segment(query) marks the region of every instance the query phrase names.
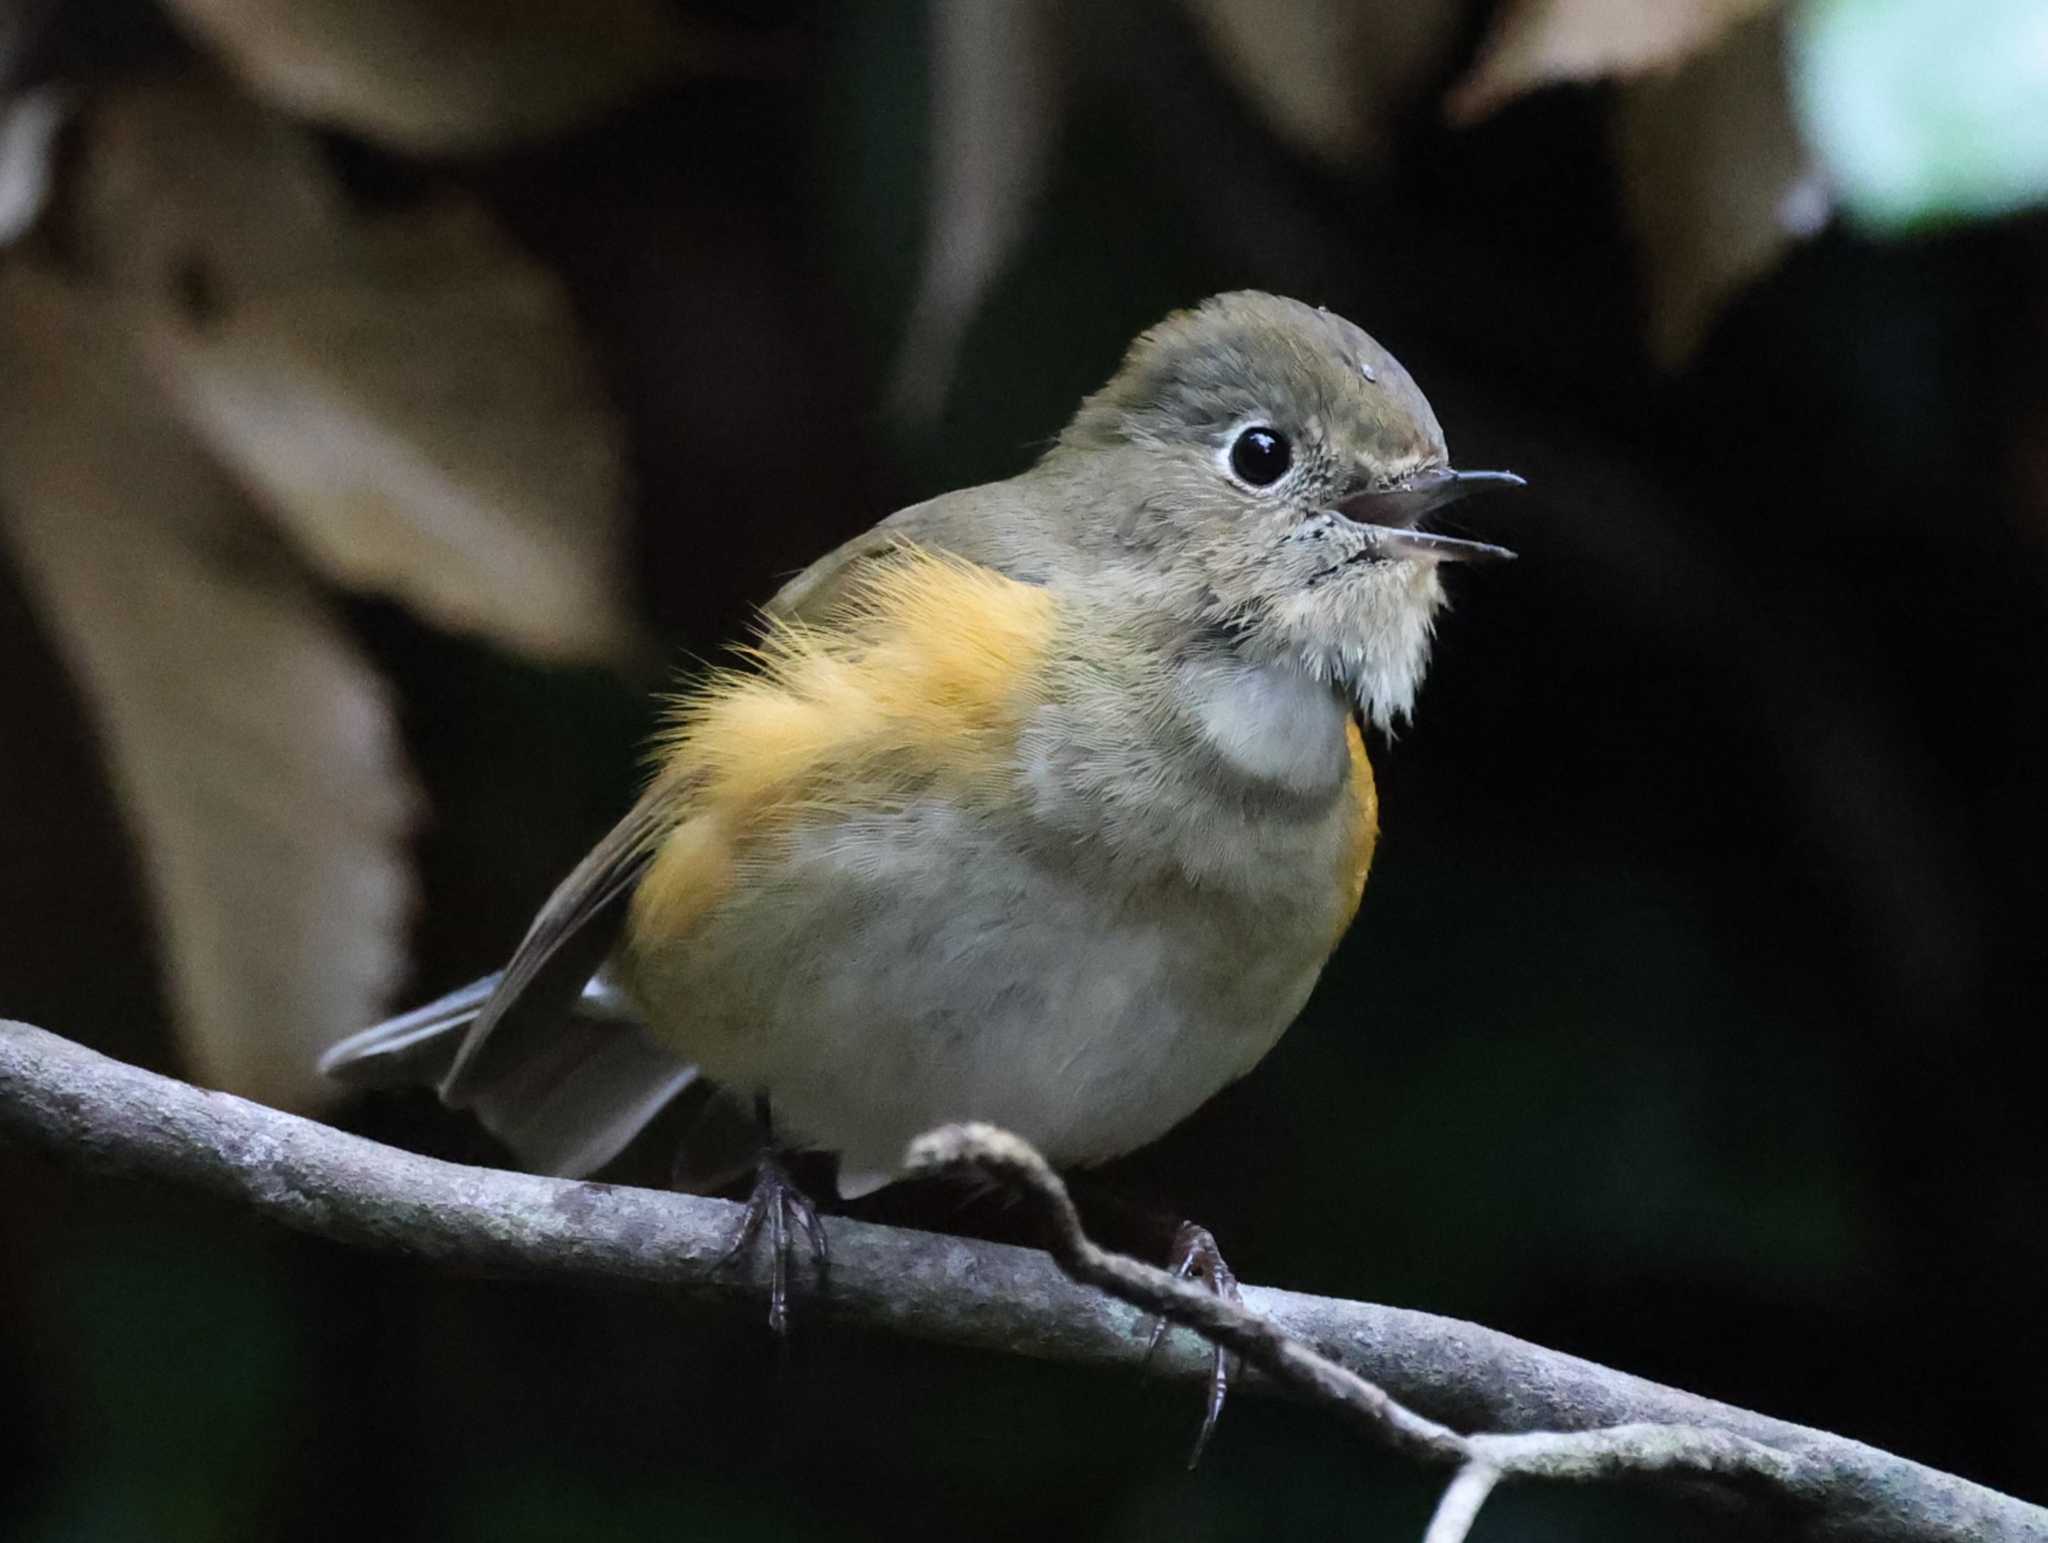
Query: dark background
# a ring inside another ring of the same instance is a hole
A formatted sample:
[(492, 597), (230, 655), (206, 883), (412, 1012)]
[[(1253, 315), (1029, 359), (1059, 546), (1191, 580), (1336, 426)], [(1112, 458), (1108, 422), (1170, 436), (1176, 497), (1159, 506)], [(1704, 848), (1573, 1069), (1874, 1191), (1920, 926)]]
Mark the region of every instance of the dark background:
[[(684, 81), (544, 147), (434, 169), (477, 190), (571, 286), (630, 428), (641, 610), (678, 663), (713, 655), (784, 574), (901, 503), (1020, 470), (1141, 326), (1214, 290), (1251, 284), (1329, 304), (1385, 341), (1429, 392), (1460, 463), (1520, 470), (1531, 490), (1464, 510), (1462, 524), (1519, 548), (1513, 568), (1460, 574), (1415, 725), (1376, 749), (1385, 834), (1361, 915), (1302, 1020), (1267, 1061), (1123, 1175), (1210, 1225), (1245, 1279), (1452, 1313), (1686, 1388), (1855, 1436), (2044, 1502), (2048, 1129), (2038, 1082), (2048, 607), (2046, 227), (2024, 219), (1881, 243), (1832, 228), (1739, 297), (1681, 369), (1653, 369), (1640, 338), (1640, 284), (1605, 154), (1605, 91), (1548, 91), (1461, 131), (1424, 101), (1400, 126), (1392, 167), (1355, 177), (1305, 164), (1243, 104), (1177, 10), (1136, 4), (1087, 23), (1083, 85), (1022, 246), (979, 310), (938, 421), (907, 431), (881, 405), (917, 275), (928, 130), (924, 11), (890, 5), (715, 7), (790, 51), (781, 79)], [(754, 1320), (700, 1321), (653, 1297), (471, 1280), (266, 1229), (223, 1206), (0, 1153), (0, 1535), (22, 1539), (1082, 1536), (1419, 1536), (1437, 1479), (1370, 1452), (1314, 1412), (1239, 1399), (1199, 1473), (1180, 1472), (1193, 1400), (1139, 1382), (803, 1327), (783, 1360)], [(639, 681), (541, 668), (361, 601), (350, 624), (393, 682), (429, 807), (414, 995), (499, 962), (550, 885), (628, 800), (652, 708)], [(134, 870), (87, 722), (15, 579), (0, 568), (0, 1009), (153, 1066), (176, 1066)], [(1477, 1539), (1721, 1536), (1687, 1509), (1623, 1492), (1513, 1492), (1494, 1501)], [(420, 1096), (352, 1104), (351, 1126), (440, 1153), (491, 1159), (488, 1141)], [(136, 10), (86, 8), (65, 48), (177, 52)], [(337, 135), (331, 148), (365, 198), (406, 199), (423, 172)]]

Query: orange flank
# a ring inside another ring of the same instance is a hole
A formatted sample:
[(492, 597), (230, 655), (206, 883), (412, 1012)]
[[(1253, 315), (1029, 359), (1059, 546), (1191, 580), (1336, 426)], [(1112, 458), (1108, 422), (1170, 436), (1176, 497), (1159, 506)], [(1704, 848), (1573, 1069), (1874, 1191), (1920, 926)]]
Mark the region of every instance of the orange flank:
[(630, 936), (668, 941), (686, 934), (697, 921), (728, 892), (734, 878), (735, 852), (732, 833), (723, 817), (714, 811), (686, 816), (659, 839), (655, 856), (632, 895)]
[(1347, 725), (1350, 765), (1349, 791), (1353, 804), (1350, 838), (1345, 847), (1339, 876), (1346, 898), (1330, 943), (1332, 951), (1349, 928), (1358, 911), (1377, 840), (1378, 816), (1376, 784), (1359, 725), (1355, 717)]
[(675, 812), (656, 834), (656, 858), (633, 898), (632, 936), (671, 940), (689, 929), (724, 893), (750, 839), (794, 824), (884, 808), (937, 786), (956, 798), (1002, 797), (1019, 728), (1041, 698), (1059, 607), (1048, 591), (956, 558), (906, 548), (876, 561), (850, 584), (845, 599), (818, 624), (772, 621), (746, 656), (753, 668), (721, 669), (679, 699), (656, 748), (659, 766), (650, 794)]

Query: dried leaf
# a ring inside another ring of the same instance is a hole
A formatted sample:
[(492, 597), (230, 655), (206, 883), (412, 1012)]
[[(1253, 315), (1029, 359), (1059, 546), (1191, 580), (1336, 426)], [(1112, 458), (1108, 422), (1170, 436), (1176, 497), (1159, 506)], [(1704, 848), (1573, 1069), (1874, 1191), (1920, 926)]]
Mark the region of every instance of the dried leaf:
[(1608, 76), (1631, 77), (1674, 66), (1715, 42), (1738, 24), (1775, 8), (1780, 0), (1508, 0), (1501, 8), (1471, 70), (1447, 97), (1446, 110), (1455, 122), (1473, 123), (1530, 90), (1562, 81), (1588, 81)]
[(12, 243), (32, 228), (47, 202), (51, 184), (51, 164), (57, 135), (70, 109), (69, 92), (62, 87), (46, 86), (23, 93), (10, 100), (0, 97), (0, 248)]
[(296, 114), (341, 126), (400, 148), (433, 153), (472, 152), (545, 137), (627, 98), (686, 64), (717, 64), (737, 57), (732, 45), (692, 28), (663, 0), (253, 0), (170, 0), (173, 13), (204, 41), (217, 48), (253, 91)]
[(1648, 327), (1652, 352), (1661, 363), (1674, 366), (1691, 353), (1728, 299), (1776, 263), (1789, 245), (1817, 232), (1828, 218), (1830, 200), (1823, 181), (1800, 138), (1789, 103), (1778, 19), (1765, 16), (1746, 25), (1673, 76), (1644, 80), (1624, 89), (1614, 125), (1624, 196), (1640, 247), (1648, 297)]
[(1286, 142), (1328, 164), (1351, 169), (1383, 165), (1391, 151), (1393, 124), (1438, 77), (1465, 22), (1466, 0), (1299, 0), (1280, 6), (1265, 0), (1184, 0), (1225, 71)]
[(17, 263), (0, 271), (0, 524), (99, 728), (114, 785), (139, 846), (181, 1034), (194, 1072), (209, 1082), (286, 1107), (308, 1107), (323, 1095), (312, 1062), (325, 1043), (378, 1015), (401, 965), (401, 933), (411, 898), (404, 847), (413, 801), (387, 696), (265, 525), (159, 405), (117, 313), (99, 298)]
[(932, 10), (932, 200), (922, 275), (890, 393), (894, 414), (915, 423), (935, 416), (950, 384), (960, 341), (983, 295), (1016, 247), (1057, 137), (1066, 95), (1059, 27), (1059, 0), (953, 0)]
[(438, 622), (549, 660), (619, 660), (634, 644), (620, 554), (625, 514), (623, 438), (561, 286), (474, 206), (460, 202), (368, 218), (347, 205), (303, 131), (227, 94), (190, 86), (135, 91), (113, 100), (87, 124), (82, 230), (98, 264), (139, 301), (148, 353), (172, 402), (324, 572), (352, 587), (393, 595)]

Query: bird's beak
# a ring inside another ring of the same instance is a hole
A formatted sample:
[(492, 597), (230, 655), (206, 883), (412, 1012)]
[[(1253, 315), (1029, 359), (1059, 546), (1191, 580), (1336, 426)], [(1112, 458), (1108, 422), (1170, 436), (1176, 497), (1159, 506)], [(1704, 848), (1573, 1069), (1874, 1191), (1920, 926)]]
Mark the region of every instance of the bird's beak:
[(1527, 485), (1519, 475), (1503, 471), (1460, 471), (1449, 468), (1437, 468), (1419, 473), (1394, 486), (1354, 494), (1335, 505), (1342, 514), (1372, 531), (1377, 555), (1448, 561), (1495, 561), (1513, 559), (1514, 552), (1494, 544), (1423, 531), (1415, 528), (1423, 516), (1473, 493), (1495, 488), (1513, 488)]

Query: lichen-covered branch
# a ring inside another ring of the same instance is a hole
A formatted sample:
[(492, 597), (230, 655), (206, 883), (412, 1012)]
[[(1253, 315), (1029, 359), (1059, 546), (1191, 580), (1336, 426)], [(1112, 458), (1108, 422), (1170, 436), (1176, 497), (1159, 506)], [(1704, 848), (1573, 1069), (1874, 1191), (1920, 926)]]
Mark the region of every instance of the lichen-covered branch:
[[(1446, 1500), (1475, 1509), (1493, 1483), (1538, 1473), (1566, 1479), (1670, 1469), (1723, 1476), (1715, 1492), (1812, 1538), (2048, 1543), (2048, 1511), (1861, 1444), (1652, 1383), (1480, 1327), (1423, 1313), (1247, 1286), (1243, 1304), (1256, 1327), (1215, 1312), (1216, 1297), (1097, 1249), (1094, 1255), (1169, 1286), (1139, 1299), (1224, 1340), (1256, 1370), (1245, 1390), (1279, 1388), (1332, 1405), (1423, 1460), (1461, 1466)], [(716, 1269), (740, 1209), (720, 1200), (459, 1166), (396, 1150), (307, 1120), (139, 1070), (27, 1025), (0, 1021), (0, 1136), (97, 1170), (186, 1184), (233, 1200), (304, 1231), (487, 1273), (641, 1283), (704, 1302), (760, 1306), (766, 1260)], [(829, 1291), (809, 1309), (830, 1318), (950, 1344), (1086, 1364), (1134, 1366), (1147, 1309), (1117, 1298), (1107, 1276), (1078, 1284), (1043, 1252), (836, 1219)], [(1193, 1383), (1208, 1375), (1205, 1347), (1171, 1335), (1156, 1370)], [(1368, 1417), (1354, 1383), (1401, 1413)], [(1785, 1459), (1783, 1472), (1766, 1472), (1759, 1446)]]

